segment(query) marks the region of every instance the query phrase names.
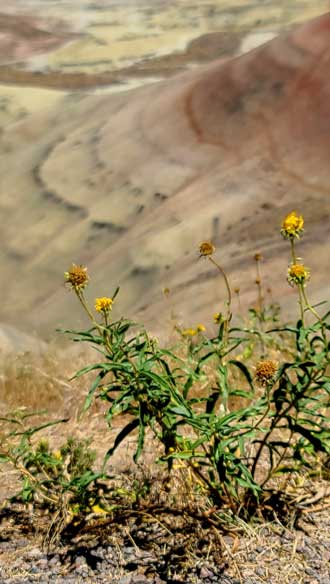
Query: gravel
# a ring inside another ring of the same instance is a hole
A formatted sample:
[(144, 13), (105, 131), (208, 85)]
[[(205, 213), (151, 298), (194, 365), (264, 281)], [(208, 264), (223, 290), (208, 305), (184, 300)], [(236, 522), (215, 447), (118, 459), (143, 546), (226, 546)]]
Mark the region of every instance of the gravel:
[[(0, 571), (0, 584), (26, 584), (36, 582), (42, 583), (70, 584), (84, 582), (88, 583), (139, 584), (187, 583), (202, 584), (239, 584), (239, 580), (230, 577), (223, 574), (223, 566), (217, 566), (206, 561), (201, 565), (197, 562), (195, 567), (191, 567), (190, 574), (183, 577), (178, 573), (169, 574), (165, 575), (166, 567), (162, 559), (138, 548), (124, 546), (119, 549), (115, 546), (99, 546), (94, 549), (84, 551), (85, 556), (81, 551), (74, 556), (65, 552), (53, 555), (46, 554), (36, 547), (26, 550), (12, 541), (10, 547), (11, 562), (2, 564)], [(8, 542), (0, 542), (0, 557), (8, 552)], [(158, 574), (157, 570), (165, 574)]]
[[(237, 536), (220, 535), (218, 545), (215, 531), (192, 522), (175, 526), (174, 518), (165, 515), (152, 522), (138, 521), (135, 516), (121, 525), (116, 523), (94, 531), (80, 529), (68, 538), (63, 538), (52, 552), (46, 553), (42, 547), (42, 529), (35, 531), (22, 522), (9, 520), (1, 523), (0, 556), (0, 584), (56, 583), (75, 584), (83, 583), (106, 584), (282, 584), (330, 584), (330, 511), (326, 508), (320, 512), (308, 515), (300, 529), (290, 531), (279, 523), (267, 524), (248, 529)], [(286, 581), (284, 575), (291, 575)]]

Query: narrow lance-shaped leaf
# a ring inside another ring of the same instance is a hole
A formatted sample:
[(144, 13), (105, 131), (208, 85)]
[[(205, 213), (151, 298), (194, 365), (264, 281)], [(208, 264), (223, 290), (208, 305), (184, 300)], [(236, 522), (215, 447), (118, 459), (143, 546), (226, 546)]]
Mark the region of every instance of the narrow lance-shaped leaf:
[(107, 452), (104, 458), (103, 467), (104, 468), (107, 462), (124, 439), (133, 431), (138, 427), (140, 423), (138, 417), (127, 424), (119, 433), (116, 437), (114, 443), (114, 444)]

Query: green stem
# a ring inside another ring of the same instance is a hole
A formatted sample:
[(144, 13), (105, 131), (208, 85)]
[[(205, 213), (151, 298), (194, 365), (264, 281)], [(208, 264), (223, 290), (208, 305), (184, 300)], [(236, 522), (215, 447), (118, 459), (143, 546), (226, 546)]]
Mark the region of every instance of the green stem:
[(328, 351), (327, 346), (328, 346), (326, 332), (324, 323), (322, 318), (310, 303), (308, 299), (304, 288), (302, 284), (302, 292), (303, 296), (307, 309), (311, 311), (311, 312), (319, 322), (321, 325), (322, 338), (323, 338), (325, 345), (326, 355), (328, 355)]
[(295, 249), (294, 240), (292, 236), (290, 239), (291, 248), (292, 260), (295, 265), (297, 261), (296, 252), (295, 254)]
[[(300, 284), (296, 287), (298, 287), (299, 301), (300, 311), (300, 315), (303, 327), (305, 326), (304, 311), (304, 303), (303, 292), (303, 288), (301, 284)], [(291, 247), (292, 263), (295, 264), (297, 263), (297, 258), (295, 248), (295, 242), (293, 237), (291, 237), (290, 240)]]
[(299, 298), (300, 314), (303, 327), (305, 327), (304, 310), (303, 288), (303, 285), (299, 283), (298, 288)]
[(231, 317), (231, 311), (232, 295), (230, 285), (226, 274), (222, 267), (210, 256), (208, 256), (209, 261), (216, 267), (222, 276), (224, 280), (227, 291), (228, 300), (227, 301), (227, 312), (225, 325), (224, 332), (224, 342), (225, 346), (227, 344), (228, 336), (228, 328)]
[(92, 313), (89, 308), (86, 300), (84, 296), (84, 294), (82, 290), (78, 288), (74, 288), (74, 290), (78, 298), (78, 299), (86, 312), (93, 324), (97, 327), (99, 327), (98, 323), (96, 322)]
[(312, 306), (309, 302), (307, 297), (306, 294), (304, 287), (302, 285), (302, 292), (303, 298), (305, 302), (306, 306), (312, 313), (315, 317), (321, 324), (323, 330), (323, 321), (319, 314), (317, 312)]
[(260, 263), (259, 265), (260, 259), (256, 260), (256, 270), (257, 276), (256, 280), (258, 291), (258, 300), (259, 316), (260, 324), (262, 325), (264, 314), (264, 298), (262, 282), (261, 276)]

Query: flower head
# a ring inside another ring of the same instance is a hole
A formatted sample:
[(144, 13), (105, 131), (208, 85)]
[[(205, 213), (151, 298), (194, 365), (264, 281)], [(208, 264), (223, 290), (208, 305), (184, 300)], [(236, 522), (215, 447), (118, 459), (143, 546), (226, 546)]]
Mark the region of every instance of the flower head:
[(208, 241), (205, 241), (201, 243), (199, 247), (200, 256), (208, 256), (213, 255), (215, 251), (215, 247), (212, 243)]
[(257, 364), (255, 376), (257, 381), (260, 385), (265, 386), (271, 383), (274, 379), (276, 373), (278, 369), (278, 363), (274, 361), (270, 360), (261, 361)]
[(289, 239), (298, 238), (298, 240), (303, 232), (304, 224), (304, 220), (302, 215), (298, 215), (295, 211), (290, 212), (283, 221), (282, 224), (281, 232), (284, 238)]
[(98, 312), (107, 313), (112, 310), (113, 300), (112, 298), (106, 297), (95, 298), (95, 310)]
[(197, 333), (196, 329), (190, 328), (189, 328), (181, 331), (182, 336), (187, 337), (192, 337), (196, 335)]
[(260, 252), (256, 252), (258, 253), (255, 253), (254, 258), (256, 262), (258, 262), (262, 260), (263, 258), (262, 254)]
[(71, 288), (75, 290), (79, 290), (83, 289), (87, 286), (89, 279), (87, 271), (87, 267), (80, 265), (72, 264), (71, 268), (66, 272), (64, 274), (66, 283), (71, 285)]
[(204, 325), (202, 324), (198, 324), (196, 328), (196, 331), (199, 332), (204, 332), (206, 329)]
[(222, 313), (218, 312), (213, 315), (213, 319), (215, 323), (216, 324), (220, 325), (223, 320), (223, 318)]
[(310, 270), (302, 264), (291, 264), (288, 269), (288, 273), (287, 278), (290, 285), (305, 285), (305, 283), (310, 277)]

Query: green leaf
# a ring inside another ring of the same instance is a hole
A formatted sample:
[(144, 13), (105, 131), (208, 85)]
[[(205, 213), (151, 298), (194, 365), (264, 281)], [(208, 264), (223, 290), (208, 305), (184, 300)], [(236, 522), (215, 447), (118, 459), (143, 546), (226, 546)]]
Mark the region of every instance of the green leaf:
[(12, 437), (16, 436), (20, 436), (29, 437), (43, 429), (60, 424), (60, 423), (64, 423), (68, 422), (71, 418), (66, 418), (58, 420), (52, 422), (48, 422), (32, 428), (29, 428), (25, 430), (15, 432), (11, 432), (8, 436)]
[(106, 371), (102, 371), (95, 379), (91, 387), (90, 388), (84, 403), (83, 409), (83, 413), (87, 411), (90, 407), (93, 399), (94, 394), (99, 385), (106, 374)]
[(179, 406), (173, 406), (168, 407), (167, 411), (169, 411), (169, 412), (177, 415), (186, 417), (190, 418), (191, 417), (191, 413), (189, 410), (189, 409), (182, 405), (177, 405)]
[(119, 433), (116, 437), (114, 443), (114, 445), (109, 449), (105, 455), (103, 463), (103, 467), (104, 469), (105, 465), (109, 459), (121, 443), (128, 435), (138, 427), (140, 422), (138, 418), (136, 418), (127, 424)]
[(116, 287), (115, 291), (112, 296), (112, 300), (116, 300), (115, 299), (117, 296), (120, 290), (120, 288), (118, 285), (117, 288)]
[(250, 386), (253, 391), (254, 389), (253, 378), (249, 370), (244, 363), (241, 362), (237, 360), (230, 360), (228, 363), (233, 365), (239, 369), (243, 374)]
[(111, 370), (111, 365), (110, 367), (108, 363), (99, 363), (88, 366), (87, 366), (78, 371), (75, 375), (70, 378), (70, 381), (79, 378), (89, 372), (100, 369), (106, 369), (107, 371)]

